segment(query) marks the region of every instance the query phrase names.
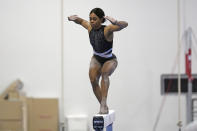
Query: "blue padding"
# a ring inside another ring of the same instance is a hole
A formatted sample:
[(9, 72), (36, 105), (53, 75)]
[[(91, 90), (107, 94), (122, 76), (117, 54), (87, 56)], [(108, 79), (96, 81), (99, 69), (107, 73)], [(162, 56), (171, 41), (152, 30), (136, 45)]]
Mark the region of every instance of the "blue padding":
[(106, 131), (112, 131), (112, 124), (110, 124), (110, 125), (106, 127)]

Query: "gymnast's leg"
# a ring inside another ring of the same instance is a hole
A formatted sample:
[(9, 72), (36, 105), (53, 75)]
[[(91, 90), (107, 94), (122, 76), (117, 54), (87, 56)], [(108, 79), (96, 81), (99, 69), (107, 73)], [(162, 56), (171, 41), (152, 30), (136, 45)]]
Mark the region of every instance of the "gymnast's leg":
[(101, 90), (99, 84), (99, 79), (101, 75), (101, 64), (97, 61), (95, 57), (93, 56), (91, 59), (89, 71), (89, 76), (90, 80), (93, 90), (94, 93), (96, 97), (99, 102), (100, 104), (101, 102)]
[(101, 82), (101, 92), (102, 96), (101, 98), (100, 113), (103, 114), (107, 114), (108, 112), (107, 99), (108, 89), (110, 84), (109, 77), (114, 71), (116, 68), (118, 63), (116, 59), (111, 59), (113, 60), (110, 60), (104, 63), (104, 64), (101, 70), (102, 79)]

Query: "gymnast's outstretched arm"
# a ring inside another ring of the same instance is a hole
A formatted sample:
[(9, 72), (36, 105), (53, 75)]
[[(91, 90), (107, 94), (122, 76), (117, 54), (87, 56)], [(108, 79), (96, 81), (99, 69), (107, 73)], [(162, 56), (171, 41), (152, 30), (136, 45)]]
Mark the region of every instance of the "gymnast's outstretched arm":
[(114, 31), (118, 31), (122, 30), (122, 29), (127, 27), (128, 25), (129, 24), (125, 21), (119, 21), (111, 17), (107, 16), (104, 17), (104, 18), (110, 21), (112, 24), (108, 25), (107, 28), (109, 32), (113, 33)]
[(73, 21), (77, 24), (78, 24), (82, 25), (85, 29), (90, 30), (91, 26), (88, 21), (85, 20), (81, 18), (76, 15), (71, 15), (73, 16), (69, 16), (68, 19), (69, 21)]

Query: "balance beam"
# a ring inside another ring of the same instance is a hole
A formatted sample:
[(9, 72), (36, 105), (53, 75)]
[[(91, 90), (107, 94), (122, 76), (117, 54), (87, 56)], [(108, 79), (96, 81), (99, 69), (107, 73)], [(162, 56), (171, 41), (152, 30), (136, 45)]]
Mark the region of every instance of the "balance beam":
[(113, 110), (109, 110), (109, 113), (107, 114), (97, 114), (93, 116), (93, 127), (95, 131), (103, 131), (104, 128), (106, 128), (106, 131), (112, 131), (112, 125), (115, 120), (115, 111)]

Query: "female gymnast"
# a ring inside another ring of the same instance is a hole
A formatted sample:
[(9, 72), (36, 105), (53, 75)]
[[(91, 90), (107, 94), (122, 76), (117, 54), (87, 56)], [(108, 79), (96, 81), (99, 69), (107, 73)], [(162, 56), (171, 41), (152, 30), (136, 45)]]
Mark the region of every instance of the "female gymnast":
[[(128, 23), (125, 21), (119, 21), (111, 17), (107, 16), (105, 16), (104, 11), (100, 8), (95, 8), (90, 11), (89, 16), (89, 21), (87, 21), (81, 18), (76, 15), (69, 16), (68, 19), (69, 21), (73, 21), (78, 24), (82, 25), (84, 28), (88, 30), (90, 42), (93, 48), (93, 55), (91, 59), (89, 71), (89, 76), (93, 91), (96, 97), (100, 104), (100, 114), (108, 114), (109, 110), (107, 104), (107, 97), (109, 85), (110, 84), (109, 77), (114, 71), (116, 68), (118, 63), (117, 60), (116, 56), (112, 53), (113, 43), (113, 34), (115, 31), (119, 31), (128, 26)], [(105, 25), (101, 24), (104, 23), (106, 19), (110, 21), (112, 23), (109, 25)], [(101, 83), (99, 86), (99, 81), (101, 75)]]

